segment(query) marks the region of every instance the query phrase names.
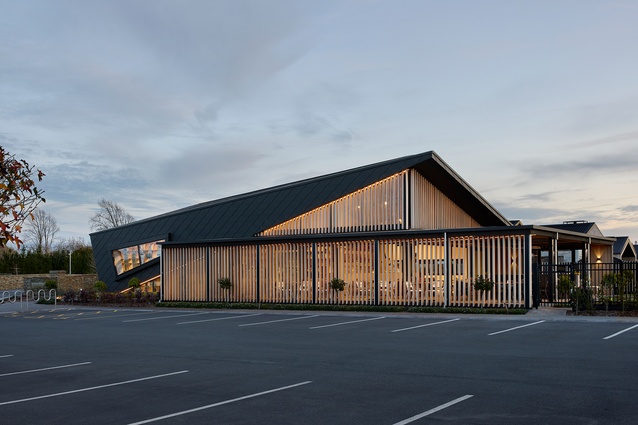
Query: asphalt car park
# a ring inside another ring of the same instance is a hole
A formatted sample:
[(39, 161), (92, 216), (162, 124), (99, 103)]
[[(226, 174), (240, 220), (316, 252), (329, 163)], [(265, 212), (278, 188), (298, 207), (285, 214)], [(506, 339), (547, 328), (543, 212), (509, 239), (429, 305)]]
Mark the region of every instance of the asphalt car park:
[(231, 424), (404, 424), (443, 423), (476, 424), (584, 424), (597, 423), (636, 424), (638, 416), (634, 401), (638, 395), (638, 320), (632, 319), (507, 316), (421, 315), (367, 313), (110, 309), (51, 307), (23, 310), (18, 305), (0, 307), (0, 424), (140, 424), (144, 423)]

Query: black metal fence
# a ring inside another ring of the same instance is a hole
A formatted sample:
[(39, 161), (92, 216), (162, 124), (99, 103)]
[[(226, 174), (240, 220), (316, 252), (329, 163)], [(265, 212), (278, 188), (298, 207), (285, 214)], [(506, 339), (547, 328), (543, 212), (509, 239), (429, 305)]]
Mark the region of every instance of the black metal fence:
[(628, 303), (638, 303), (638, 262), (618, 262), (611, 263), (582, 263), (534, 264), (533, 271), (533, 284), (534, 306), (570, 306), (572, 301), (573, 288), (587, 288), (595, 304), (623, 308)]

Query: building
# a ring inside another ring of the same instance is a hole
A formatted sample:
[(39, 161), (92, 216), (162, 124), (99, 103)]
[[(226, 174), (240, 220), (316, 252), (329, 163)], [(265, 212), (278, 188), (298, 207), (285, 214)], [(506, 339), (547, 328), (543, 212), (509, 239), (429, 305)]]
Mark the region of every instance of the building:
[[(98, 275), (113, 290), (123, 290), (134, 276), (151, 285), (161, 286), (161, 298), (165, 301), (219, 301), (242, 302), (436, 306), (474, 306), (484, 302), (471, 284), (480, 276), (490, 279), (496, 284), (485, 300), (485, 305), (530, 307), (534, 302), (533, 263), (541, 261), (543, 253), (556, 264), (559, 251), (578, 251), (580, 258), (590, 262), (611, 261), (614, 238), (606, 238), (599, 232), (583, 232), (578, 229), (528, 225), (506, 219), (434, 152), (427, 152), (196, 205), (91, 235)], [(329, 288), (328, 283), (335, 277), (347, 282), (345, 290), (339, 293)], [(229, 291), (218, 285), (219, 278), (229, 278), (234, 284)]]
[(636, 262), (638, 257), (635, 246), (631, 242), (628, 236), (618, 236), (613, 246), (613, 254), (614, 258), (621, 261), (632, 262)]

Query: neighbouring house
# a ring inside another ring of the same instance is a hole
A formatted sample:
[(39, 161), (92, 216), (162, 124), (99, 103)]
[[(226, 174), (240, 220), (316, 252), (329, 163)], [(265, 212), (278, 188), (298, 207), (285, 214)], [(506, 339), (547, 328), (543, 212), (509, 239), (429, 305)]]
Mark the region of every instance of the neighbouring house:
[[(559, 252), (569, 252), (588, 263), (611, 262), (614, 239), (605, 237), (596, 226), (557, 225), (540, 226), (507, 220), (433, 151), (404, 157), (191, 206), (115, 228), (90, 234), (99, 277), (114, 291), (126, 289), (129, 278), (137, 277), (150, 287), (159, 288), (163, 301), (223, 301), (240, 302), (435, 306), (479, 306), (483, 301), (472, 285), (475, 279), (482, 277), (494, 281), (494, 289), (486, 295), (485, 305), (530, 307), (538, 302), (538, 280), (534, 278), (535, 265), (544, 259), (557, 264)], [(344, 291), (336, 292), (328, 284), (335, 277), (347, 282)], [(227, 290), (217, 283), (222, 278), (229, 278), (233, 286)]]
[(625, 236), (615, 236), (616, 240), (613, 246), (613, 255), (615, 259), (622, 261), (633, 262), (637, 261), (638, 257), (637, 253), (636, 248), (630, 241), (629, 237)]

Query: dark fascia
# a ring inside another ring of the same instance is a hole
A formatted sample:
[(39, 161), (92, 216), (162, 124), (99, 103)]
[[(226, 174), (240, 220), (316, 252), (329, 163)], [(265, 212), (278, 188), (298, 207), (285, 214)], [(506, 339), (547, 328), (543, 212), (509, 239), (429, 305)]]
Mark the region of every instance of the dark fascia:
[(560, 239), (568, 241), (593, 242), (603, 245), (613, 245), (615, 238), (605, 237), (596, 237), (581, 233), (561, 230), (533, 225), (520, 225), (518, 226), (496, 226), (473, 228), (463, 228), (428, 230), (419, 229), (386, 231), (326, 234), (313, 234), (225, 239), (217, 239), (188, 242), (163, 242), (161, 246), (174, 247), (212, 246), (255, 245), (288, 242), (322, 242), (352, 240), (391, 239), (405, 239), (419, 237), (431, 238), (436, 237), (478, 236), (520, 235), (543, 236)]
[(561, 234), (568, 239), (583, 242), (590, 242), (594, 241), (599, 244), (606, 245), (613, 245), (617, 238), (612, 237), (596, 236), (578, 232), (571, 231), (550, 227), (535, 225), (531, 227), (534, 229), (534, 234), (541, 236), (556, 237), (560, 238)]
[(512, 222), (506, 218), (499, 212), (488, 202), (468, 183), (462, 178), (442, 159), (434, 152), (430, 152), (431, 158), (433, 164), (424, 161), (418, 164), (413, 167), (447, 196), (457, 205), (473, 217), (477, 217), (480, 224), (484, 226), (512, 226)]
[(118, 245), (113, 245), (109, 248), (111, 252), (117, 250), (131, 247), (143, 244), (157, 241), (161, 240), (168, 241), (170, 240), (170, 233), (160, 236), (146, 237), (141, 239), (130, 241), (123, 242), (116, 244)]
[(323, 242), (353, 240), (388, 239), (404, 239), (420, 237), (432, 238), (450, 236), (486, 236), (509, 235), (524, 235), (532, 233), (533, 226), (494, 226), (490, 227), (447, 229), (428, 230), (418, 229), (344, 233), (322, 234), (289, 235), (285, 236), (269, 236), (229, 239), (217, 239), (188, 242), (165, 242), (160, 245), (169, 247), (219, 246), (272, 244), (286, 242)]

